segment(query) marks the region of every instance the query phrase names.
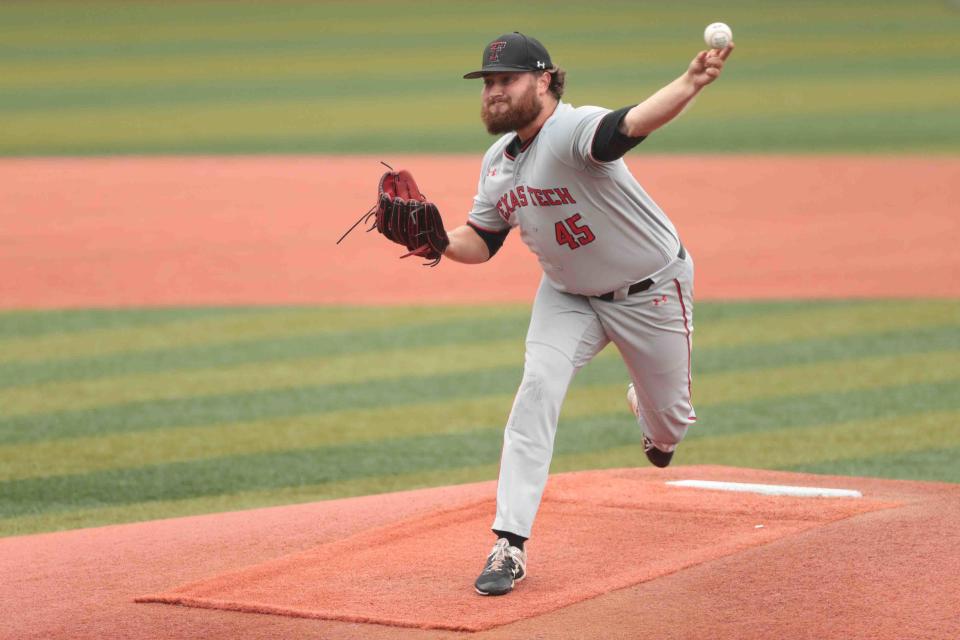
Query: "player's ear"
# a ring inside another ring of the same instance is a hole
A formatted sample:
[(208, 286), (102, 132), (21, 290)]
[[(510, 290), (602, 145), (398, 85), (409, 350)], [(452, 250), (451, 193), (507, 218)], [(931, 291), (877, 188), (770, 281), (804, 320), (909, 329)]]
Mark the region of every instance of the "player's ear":
[(546, 93), (549, 89), (552, 78), (551, 74), (548, 72), (538, 72), (537, 77), (538, 93), (542, 95)]

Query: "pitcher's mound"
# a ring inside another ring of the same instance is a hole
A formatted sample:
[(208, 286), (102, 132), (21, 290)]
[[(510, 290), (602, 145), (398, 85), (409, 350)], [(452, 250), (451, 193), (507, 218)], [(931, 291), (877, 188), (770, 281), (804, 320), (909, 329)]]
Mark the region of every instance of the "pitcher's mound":
[(491, 498), (421, 515), (324, 544), (305, 551), (186, 584), (164, 593), (137, 598), (142, 602), (163, 602), (197, 607), (432, 629), (478, 631), (534, 617), (563, 607), (858, 514), (898, 506), (896, 502), (869, 497), (806, 496), (804, 491), (754, 485), (680, 486), (666, 484), (662, 476), (634, 470), (562, 474), (551, 478), (528, 550), (528, 576), (507, 598), (477, 596), (471, 586), (494, 539), (485, 533), (494, 518), (495, 504)]

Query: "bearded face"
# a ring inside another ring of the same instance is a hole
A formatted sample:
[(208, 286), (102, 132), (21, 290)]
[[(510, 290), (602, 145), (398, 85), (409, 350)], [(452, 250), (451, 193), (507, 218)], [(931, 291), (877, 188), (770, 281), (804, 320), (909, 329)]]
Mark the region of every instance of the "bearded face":
[(537, 118), (543, 107), (542, 101), (537, 94), (537, 82), (528, 80), (522, 93), (510, 92), (485, 98), (481, 106), (481, 118), (486, 127), (488, 133), (495, 135), (517, 131), (528, 125)]

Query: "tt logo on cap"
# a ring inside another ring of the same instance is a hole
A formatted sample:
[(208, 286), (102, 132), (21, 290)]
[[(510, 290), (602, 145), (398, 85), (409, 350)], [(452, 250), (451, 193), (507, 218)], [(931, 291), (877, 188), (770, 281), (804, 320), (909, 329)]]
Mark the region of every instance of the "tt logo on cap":
[(507, 43), (503, 41), (497, 41), (490, 44), (489, 48), (490, 50), (488, 62), (499, 62), (499, 56), (501, 51), (506, 47)]

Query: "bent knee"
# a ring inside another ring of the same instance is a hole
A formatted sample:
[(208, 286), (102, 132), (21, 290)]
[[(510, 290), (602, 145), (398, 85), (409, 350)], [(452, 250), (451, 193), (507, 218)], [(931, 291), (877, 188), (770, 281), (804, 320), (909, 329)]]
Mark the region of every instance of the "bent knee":
[(641, 411), (645, 425), (645, 431), (650, 439), (659, 448), (665, 451), (672, 451), (684, 438), (691, 424), (695, 423), (696, 417), (689, 409), (689, 405), (682, 409), (678, 408), (654, 412)]

